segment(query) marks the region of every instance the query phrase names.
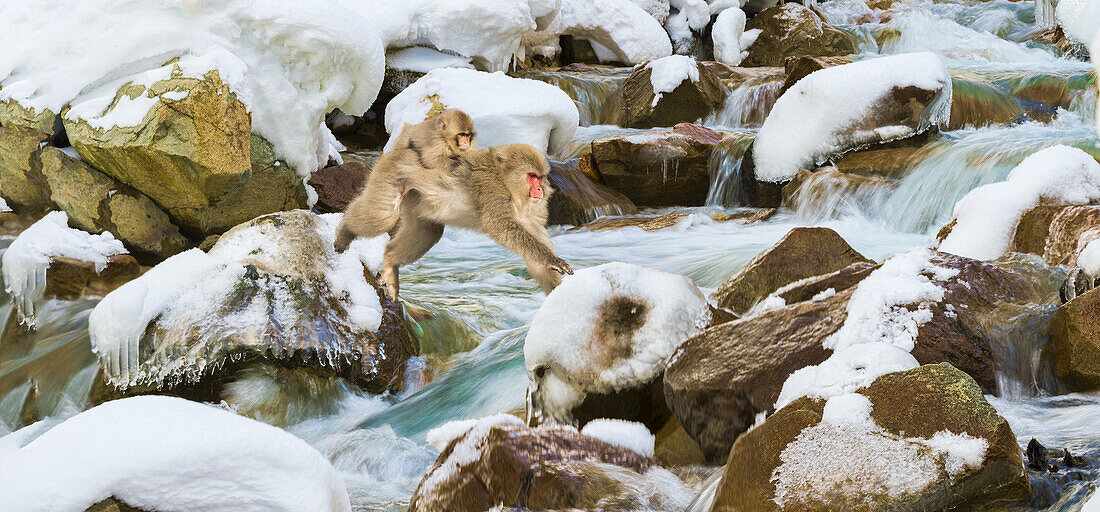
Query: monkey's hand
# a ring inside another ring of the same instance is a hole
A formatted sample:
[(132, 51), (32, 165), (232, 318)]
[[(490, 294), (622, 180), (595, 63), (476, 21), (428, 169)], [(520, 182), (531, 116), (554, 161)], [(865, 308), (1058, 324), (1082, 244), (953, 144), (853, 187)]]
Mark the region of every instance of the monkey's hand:
[(563, 259), (559, 257), (555, 256), (547, 263), (548, 268), (560, 274), (564, 275), (566, 274), (571, 275), (574, 273), (570, 265)]

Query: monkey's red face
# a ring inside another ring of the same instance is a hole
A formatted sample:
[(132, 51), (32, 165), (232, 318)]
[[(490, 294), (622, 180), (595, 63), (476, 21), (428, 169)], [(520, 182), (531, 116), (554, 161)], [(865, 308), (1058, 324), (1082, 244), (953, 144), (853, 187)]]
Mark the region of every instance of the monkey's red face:
[(531, 203), (537, 203), (542, 199), (544, 194), (542, 184), (543, 176), (541, 176), (535, 172), (527, 172), (526, 177), (530, 189), (529, 194)]
[(463, 150), (467, 149), (471, 146), (474, 135), (473, 133), (466, 132), (457, 134), (457, 144), (459, 148)]

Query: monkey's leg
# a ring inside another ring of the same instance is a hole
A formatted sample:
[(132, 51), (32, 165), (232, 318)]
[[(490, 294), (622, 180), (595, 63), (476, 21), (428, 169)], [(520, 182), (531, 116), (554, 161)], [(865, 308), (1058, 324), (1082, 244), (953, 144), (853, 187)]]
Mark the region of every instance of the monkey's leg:
[(380, 282), (385, 288), (391, 299), (396, 300), (399, 288), (398, 277), (398, 267), (418, 260), (440, 240), (444, 230), (443, 225), (409, 214), (402, 218), (401, 222), (385, 249), (383, 261), (383, 268), (380, 278)]
[(400, 214), (400, 205), (405, 192), (403, 186), (392, 180), (377, 179), (369, 180), (363, 191), (349, 204), (337, 229), (335, 247), (338, 252), (343, 252), (356, 237), (372, 238), (391, 231), (396, 224)]

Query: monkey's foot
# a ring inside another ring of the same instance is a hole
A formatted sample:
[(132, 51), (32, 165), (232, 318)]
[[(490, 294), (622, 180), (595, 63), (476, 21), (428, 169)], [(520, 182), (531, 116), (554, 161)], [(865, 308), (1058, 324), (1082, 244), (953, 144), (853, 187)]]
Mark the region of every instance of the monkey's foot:
[(384, 268), (379, 277), (379, 284), (383, 289), (389, 299), (393, 301), (398, 301), (398, 276), (395, 269), (388, 268)]
[(548, 265), (548, 268), (560, 274), (564, 275), (566, 274), (571, 275), (574, 273), (570, 265), (564, 260), (560, 258), (555, 258), (557, 259), (551, 261)]

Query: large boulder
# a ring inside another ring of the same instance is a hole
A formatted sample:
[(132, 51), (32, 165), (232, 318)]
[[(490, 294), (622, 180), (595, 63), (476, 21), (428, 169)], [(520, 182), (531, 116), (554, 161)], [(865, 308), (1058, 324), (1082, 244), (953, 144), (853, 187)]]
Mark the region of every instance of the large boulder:
[(592, 158), (604, 185), (623, 194), (638, 206), (701, 206), (705, 203), (710, 184), (709, 161), (711, 154), (723, 139), (722, 134), (701, 126), (683, 123), (668, 130), (599, 139), (592, 143)]
[[(727, 454), (735, 439), (751, 426), (757, 414), (772, 412), (791, 371), (823, 363), (834, 351), (829, 342), (848, 321), (851, 308), (867, 304), (853, 305), (851, 287), (877, 270), (861, 263), (835, 273), (793, 284), (777, 292), (773, 309), (710, 328), (680, 345), (664, 372), (666, 403), (690, 435), (697, 440), (710, 461), (718, 461)], [(913, 336), (912, 357), (921, 364), (949, 362), (972, 377), (986, 394), (998, 392), (993, 353), (997, 334), (984, 327), (1011, 309), (1046, 300), (1057, 284), (1042, 272), (1053, 272), (1009, 261), (996, 266), (944, 253), (933, 253), (929, 260), (932, 269), (918, 272), (943, 289), (943, 300), (898, 305), (891, 308), (892, 313), (879, 318), (862, 316), (854, 320), (864, 328)], [(900, 313), (915, 321), (911, 327), (897, 326), (891, 316)], [(784, 296), (795, 302), (786, 306)]]
[(948, 364), (936, 364), (884, 375), (855, 393), (826, 400), (802, 398), (787, 405), (738, 440), (729, 453), (726, 470), (711, 510), (715, 512), (793, 510), (848, 511), (939, 510), (996, 507), (1027, 500), (1030, 488), (1015, 435), (1009, 425), (985, 399), (979, 386), (969, 376)]
[(855, 263), (870, 261), (848, 245), (846, 241), (832, 229), (821, 227), (802, 227), (793, 229), (772, 247), (759, 254), (719, 287), (713, 296), (718, 306), (742, 314), (780, 288), (799, 280), (837, 271)]
[(429, 434), (429, 438), (442, 449), (440, 455), (421, 481), (410, 502), (409, 512), (443, 511), (464, 512), (487, 512), (499, 506), (538, 510), (618, 510), (640, 508), (660, 510), (678, 510), (686, 507), (691, 496), (671, 473), (657, 466), (653, 459), (635, 451), (584, 435), (570, 427), (550, 427), (526, 428), (518, 418), (501, 415), (476, 421), (451, 423)]
[(41, 171), (47, 182), (51, 200), (61, 210), (65, 212), (74, 226), (89, 232), (109, 231), (125, 244), (130, 251), (148, 261), (161, 260), (185, 250), (191, 244), (158, 206), (145, 195), (90, 167), (82, 161), (72, 157), (57, 148), (45, 147), (41, 153)]
[(579, 226), (590, 222), (601, 216), (610, 215), (627, 215), (636, 213), (637, 209), (633, 202), (623, 194), (593, 180), (588, 172), (593, 172), (591, 154), (587, 154), (583, 157), (565, 162), (551, 162), (550, 184), (556, 193), (550, 195), (548, 225), (568, 225)]
[(1053, 363), (1056, 376), (1070, 389), (1076, 391), (1092, 391), (1100, 389), (1100, 290), (1095, 288), (1060, 306), (1051, 321)]
[(687, 57), (674, 55), (650, 62), (646, 65), (636, 67), (621, 87), (622, 107), (625, 113), (621, 126), (636, 128), (667, 127), (682, 123), (690, 123), (702, 118), (721, 107), (726, 97), (726, 88), (710, 68)]
[(303, 210), (261, 216), (222, 235), (207, 254), (195, 248), (172, 257), (102, 299), (89, 318), (89, 329), (107, 384), (126, 395), (150, 391), (170, 392), (177, 387), (191, 399), (218, 400), (226, 376), (255, 363), (294, 368), (302, 366), (342, 377), (373, 393), (401, 389), (406, 360), (417, 353), (398, 305), (379, 293), (374, 272), (379, 269), (384, 238), (357, 240), (347, 252), (337, 256), (332, 246), (337, 217), (321, 217)]
[(4, 198), (9, 207), (18, 212), (41, 212), (49, 208), (49, 190), (45, 179), (41, 173), (41, 165), (38, 158), (41, 145), (49, 137), (47, 133), (10, 122), (6, 123), (0, 122), (0, 197)]
[(748, 57), (742, 62), (742, 66), (783, 66), (787, 57), (805, 55), (813, 57), (832, 56), (842, 56), (858, 53), (858, 46), (854, 38), (846, 33), (827, 24), (813, 11), (797, 3), (784, 3), (784, 4), (766, 9), (750, 19), (746, 25), (746, 30), (758, 29), (762, 31), (748, 51)]
[(1040, 255), (1049, 265), (1074, 265), (1076, 258), (1086, 243), (1100, 237), (1100, 205), (1080, 205), (1040, 204), (1027, 211), (1022, 215), (1013, 235), (1011, 251)]
[[(148, 86), (132, 83), (122, 86), (105, 109), (97, 100), (74, 106), (65, 116), (64, 123), (70, 142), (89, 165), (145, 194), (162, 207), (187, 235), (197, 239), (217, 233), (262, 214), (303, 207), (306, 201), (305, 189), (295, 170), (276, 161), (272, 145), (253, 132), (250, 112), (214, 70), (199, 78), (184, 77), (174, 65), (171, 78), (154, 82)], [(142, 117), (140, 108), (148, 108)]]

